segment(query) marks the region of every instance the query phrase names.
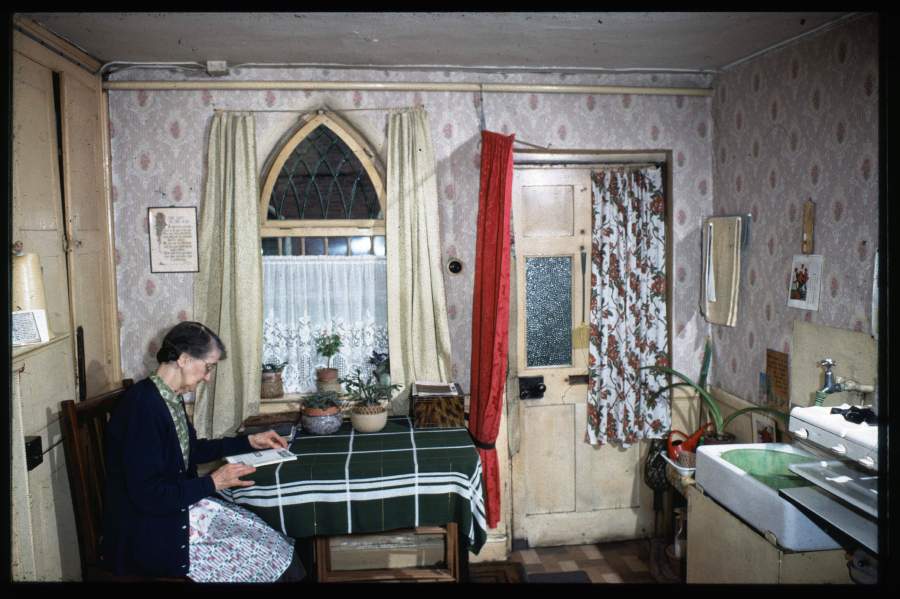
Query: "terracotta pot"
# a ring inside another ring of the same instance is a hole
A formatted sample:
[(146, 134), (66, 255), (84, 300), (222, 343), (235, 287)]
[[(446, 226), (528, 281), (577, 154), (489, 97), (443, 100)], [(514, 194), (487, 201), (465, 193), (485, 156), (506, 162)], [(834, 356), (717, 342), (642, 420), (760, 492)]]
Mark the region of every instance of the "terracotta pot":
[(284, 393), (283, 386), (282, 373), (280, 372), (261, 372), (261, 385), (260, 396), (263, 398), (276, 398), (283, 397)]
[(376, 406), (358, 406), (353, 408), (351, 412), (351, 422), (353, 427), (357, 432), (364, 433), (378, 432), (385, 427), (387, 419), (387, 409), (382, 406), (378, 405)]
[(311, 434), (325, 435), (332, 434), (338, 430), (342, 424), (343, 418), (338, 407), (334, 406), (326, 409), (310, 408), (304, 408), (301, 415), (301, 424), (303, 429), (307, 432)]
[(334, 368), (316, 368), (316, 380), (322, 382), (329, 382), (336, 381), (338, 377), (338, 370)]

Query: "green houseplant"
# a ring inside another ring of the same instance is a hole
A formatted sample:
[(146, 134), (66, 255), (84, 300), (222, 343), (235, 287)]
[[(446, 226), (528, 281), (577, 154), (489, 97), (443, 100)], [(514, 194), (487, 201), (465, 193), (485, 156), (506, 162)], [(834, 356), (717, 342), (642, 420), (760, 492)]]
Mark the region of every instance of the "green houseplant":
[(339, 429), (343, 419), (340, 409), (342, 402), (337, 392), (331, 391), (318, 391), (304, 398), (301, 414), (301, 424), (304, 430), (313, 434), (332, 434)]
[(654, 395), (655, 396), (678, 387), (689, 387), (697, 393), (707, 408), (711, 422), (702, 424), (695, 435), (706, 429), (711, 429), (710, 433), (701, 433), (703, 442), (710, 443), (732, 442), (734, 436), (725, 432), (725, 428), (736, 418), (744, 414), (752, 412), (764, 412), (780, 419), (787, 425), (787, 414), (775, 409), (764, 406), (751, 406), (735, 411), (723, 418), (717, 401), (708, 390), (707, 379), (712, 357), (712, 341), (707, 337), (705, 344), (700, 374), (696, 382), (686, 375), (667, 366), (656, 365), (646, 366), (641, 369), (650, 369), (676, 377), (680, 380), (659, 389)]
[(401, 388), (400, 384), (387, 384), (381, 383), (375, 373), (371, 373), (364, 380), (361, 371), (357, 368), (351, 377), (340, 378), (338, 382), (343, 383), (350, 401), (355, 405), (351, 410), (351, 421), (354, 428), (360, 432), (377, 432), (385, 427), (387, 416), (387, 409), (382, 403), (391, 400), (392, 392)]
[(332, 359), (339, 351), (342, 345), (342, 340), (338, 334), (329, 334), (323, 333), (314, 338), (317, 354), (321, 355), (327, 359), (326, 366), (316, 369), (316, 380), (317, 388), (321, 391), (330, 391), (341, 392), (340, 385), (337, 381), (338, 375), (338, 370), (332, 367)]
[(284, 368), (289, 362), (277, 362), (263, 363), (261, 371), (261, 383), (260, 396), (263, 398), (278, 398), (284, 396), (282, 373)]

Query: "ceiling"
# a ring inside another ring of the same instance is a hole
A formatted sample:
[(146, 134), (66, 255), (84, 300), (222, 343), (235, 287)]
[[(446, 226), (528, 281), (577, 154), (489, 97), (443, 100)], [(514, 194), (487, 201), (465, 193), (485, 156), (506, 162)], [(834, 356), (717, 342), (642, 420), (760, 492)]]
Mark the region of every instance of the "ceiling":
[(717, 71), (756, 54), (855, 15), (847, 12), (711, 12), (427, 13), (163, 13), (21, 13), (63, 37), (102, 62), (189, 62), (226, 61), (228, 66), (276, 64), (403, 68), (412, 67), (477, 69), (607, 71)]

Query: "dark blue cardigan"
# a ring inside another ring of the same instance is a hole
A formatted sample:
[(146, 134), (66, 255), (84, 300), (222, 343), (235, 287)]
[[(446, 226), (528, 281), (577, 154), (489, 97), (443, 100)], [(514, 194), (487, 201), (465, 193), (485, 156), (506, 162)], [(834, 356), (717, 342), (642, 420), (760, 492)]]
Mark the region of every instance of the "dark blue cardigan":
[(228, 438), (215, 440), (197, 439), (195, 430), (188, 419), (190, 442), (189, 464), (185, 465), (171, 414), (153, 382), (148, 377), (127, 389), (108, 423), (106, 433), (106, 477), (103, 536), (101, 542), (101, 559), (106, 568), (117, 575), (158, 576), (185, 576), (189, 570), (189, 525), (188, 506), (216, 492), (211, 476), (197, 477), (197, 465), (252, 450), (247, 437)]

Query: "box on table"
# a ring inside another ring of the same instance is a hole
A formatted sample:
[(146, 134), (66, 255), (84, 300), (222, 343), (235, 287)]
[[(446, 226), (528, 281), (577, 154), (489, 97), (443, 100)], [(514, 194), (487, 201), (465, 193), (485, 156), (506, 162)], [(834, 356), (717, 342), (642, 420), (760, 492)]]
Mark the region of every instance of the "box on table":
[(410, 398), (410, 415), (413, 419), (415, 428), (452, 428), (465, 427), (464, 397), (458, 384), (441, 382), (437, 383), (415, 382), (412, 386)]

